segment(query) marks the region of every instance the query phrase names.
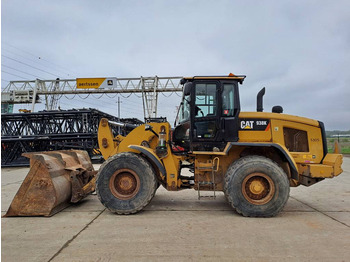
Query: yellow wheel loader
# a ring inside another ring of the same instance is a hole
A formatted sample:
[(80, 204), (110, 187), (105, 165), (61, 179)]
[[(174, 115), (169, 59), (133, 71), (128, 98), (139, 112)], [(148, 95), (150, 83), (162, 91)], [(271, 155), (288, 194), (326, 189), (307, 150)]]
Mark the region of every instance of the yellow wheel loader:
[[(277, 215), (283, 208), (288, 199), (290, 188), (301, 185), (310, 186), (326, 178), (331, 178), (341, 173), (342, 155), (328, 153), (324, 126), (322, 122), (306, 118), (284, 114), (281, 106), (274, 106), (271, 113), (263, 112), (262, 102), (265, 88), (259, 92), (257, 98), (257, 112), (241, 112), (238, 86), (243, 83), (245, 76), (231, 75), (227, 76), (204, 76), (183, 78), (181, 82), (183, 86), (183, 94), (174, 128), (163, 118), (153, 119), (140, 126), (135, 126), (102, 119), (99, 126), (98, 137), (100, 150), (105, 160), (100, 168), (96, 177), (90, 161), (85, 153), (78, 151), (67, 151), (35, 153), (31, 158), (31, 170), (14, 199), (6, 216), (27, 215), (42, 215), (49, 216), (65, 207), (70, 202), (76, 202), (95, 189), (102, 204), (116, 214), (133, 214), (143, 209), (152, 199), (157, 189), (161, 185), (170, 191), (193, 189), (197, 190), (199, 199), (203, 191), (211, 191), (214, 197), (216, 191), (223, 191), (230, 205), (240, 214), (251, 217), (269, 217)], [(115, 125), (133, 130), (126, 136), (114, 136), (111, 128)], [(186, 175), (180, 171), (185, 168), (189, 169), (193, 175)]]
[[(287, 202), (289, 196), (290, 186), (309, 186), (327, 178), (331, 178), (341, 174), (342, 154), (328, 154), (327, 149), (325, 130), (323, 123), (315, 120), (284, 114), (281, 106), (274, 106), (271, 113), (263, 112), (262, 102), (265, 89), (261, 90), (257, 97), (257, 112), (240, 112), (239, 85), (243, 83), (245, 76), (238, 76), (232, 74), (228, 76), (192, 77), (182, 79), (183, 94), (174, 129), (163, 119), (135, 127), (102, 119), (99, 126), (98, 137), (101, 152), (106, 161), (98, 171), (96, 183), (96, 192), (102, 204), (116, 214), (131, 214), (142, 210), (151, 200), (160, 184), (170, 191), (178, 191), (184, 189), (196, 189), (200, 199), (202, 191), (223, 191), (230, 205), (240, 214), (251, 217), (271, 217), (279, 213)], [(111, 130), (111, 124), (134, 129), (125, 137), (119, 135), (114, 137)], [(181, 173), (182, 168), (189, 168), (194, 176), (186, 176)]]

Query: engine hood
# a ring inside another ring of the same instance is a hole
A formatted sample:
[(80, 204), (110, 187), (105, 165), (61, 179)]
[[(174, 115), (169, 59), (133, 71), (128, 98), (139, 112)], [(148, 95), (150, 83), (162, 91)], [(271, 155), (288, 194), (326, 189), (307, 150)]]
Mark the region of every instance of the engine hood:
[(316, 120), (311, 119), (292, 115), (275, 113), (263, 112), (240, 112), (239, 117), (240, 118), (252, 118), (257, 119), (255, 118), (270, 119), (283, 120), (288, 121), (305, 124), (317, 127), (319, 127), (319, 122)]

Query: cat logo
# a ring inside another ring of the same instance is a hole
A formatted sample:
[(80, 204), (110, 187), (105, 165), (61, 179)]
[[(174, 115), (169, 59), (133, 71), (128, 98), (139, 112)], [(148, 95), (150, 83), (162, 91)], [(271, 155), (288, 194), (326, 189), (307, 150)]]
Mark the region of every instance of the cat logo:
[(246, 118), (244, 119), (240, 119), (240, 121), (239, 130), (243, 130), (250, 131), (254, 130), (255, 131), (269, 131), (270, 129), (270, 120), (268, 119), (252, 119)]
[(253, 129), (254, 127), (254, 121), (241, 121), (241, 129)]

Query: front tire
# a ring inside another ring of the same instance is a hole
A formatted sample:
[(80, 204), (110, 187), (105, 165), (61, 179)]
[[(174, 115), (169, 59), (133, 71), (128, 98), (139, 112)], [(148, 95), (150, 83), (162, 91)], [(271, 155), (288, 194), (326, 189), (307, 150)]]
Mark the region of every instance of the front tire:
[(288, 177), (280, 166), (270, 159), (260, 156), (246, 156), (234, 162), (227, 171), (225, 177), (224, 191), (227, 199), (230, 204), (238, 213), (248, 217), (271, 217), (277, 215), (284, 207), (289, 197), (290, 190)]
[(143, 158), (139, 155), (131, 152), (126, 152), (115, 155), (111, 157), (101, 166), (97, 176), (96, 187), (96, 191), (101, 203), (111, 211), (118, 214), (124, 214), (124, 215), (136, 213), (143, 209), (151, 200), (153, 197), (157, 188), (157, 181), (155, 173), (151, 165)]

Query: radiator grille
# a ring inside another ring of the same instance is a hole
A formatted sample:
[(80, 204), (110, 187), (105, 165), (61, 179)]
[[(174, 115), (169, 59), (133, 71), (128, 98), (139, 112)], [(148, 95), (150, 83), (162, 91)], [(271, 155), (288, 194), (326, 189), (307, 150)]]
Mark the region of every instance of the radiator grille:
[(286, 148), (291, 152), (308, 152), (309, 150), (308, 140), (307, 133), (306, 131), (290, 128), (286, 128), (286, 127), (283, 129), (284, 133), (284, 139)]

